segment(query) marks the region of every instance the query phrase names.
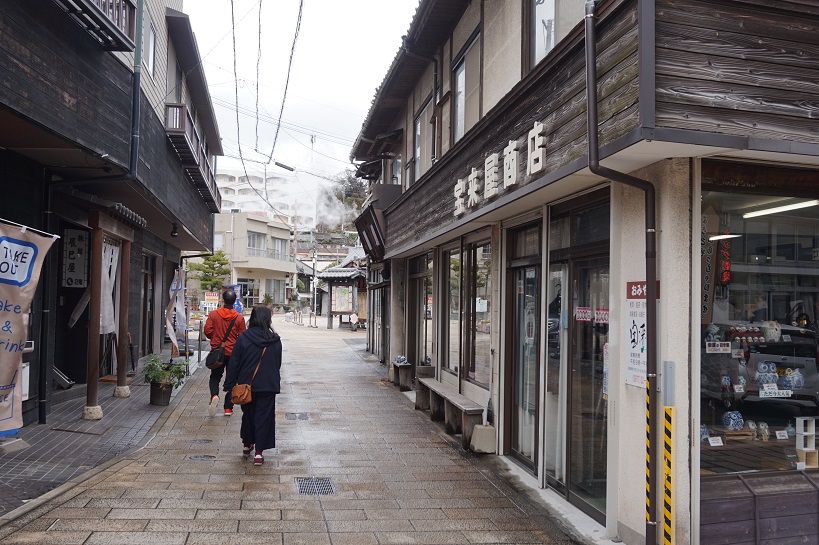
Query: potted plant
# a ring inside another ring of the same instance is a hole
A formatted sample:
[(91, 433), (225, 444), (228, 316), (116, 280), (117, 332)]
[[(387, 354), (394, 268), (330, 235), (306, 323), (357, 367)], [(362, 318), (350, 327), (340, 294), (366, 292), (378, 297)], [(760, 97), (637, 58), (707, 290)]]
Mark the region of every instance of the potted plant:
[(271, 306), (274, 300), (271, 294), (269, 293), (265, 293), (263, 297), (263, 304), (267, 306)]
[(163, 362), (160, 356), (156, 354), (150, 354), (147, 359), (143, 369), (145, 382), (151, 384), (150, 399), (150, 403), (154, 405), (168, 405), (170, 400), (170, 396), (173, 389), (181, 386), (186, 375), (186, 368), (184, 363)]

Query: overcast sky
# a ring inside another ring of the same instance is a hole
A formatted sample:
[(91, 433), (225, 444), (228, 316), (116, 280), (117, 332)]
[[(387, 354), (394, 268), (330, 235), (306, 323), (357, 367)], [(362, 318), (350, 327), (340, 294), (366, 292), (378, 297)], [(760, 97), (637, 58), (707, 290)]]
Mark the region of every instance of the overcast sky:
[[(240, 144), (248, 173), (262, 175), (265, 166), (250, 160), (266, 163), (272, 151), (272, 160), (295, 167), (298, 184), (312, 194), (320, 180), (308, 173), (331, 177), (350, 167), (349, 154), (374, 97), (410, 25), (418, 0), (304, 0), (299, 33), (295, 48), (279, 134), (273, 147), (299, 11), (299, 0), (234, 0), (236, 75), (234, 79), (234, 52), (231, 19), (231, 2), (227, 0), (185, 0), (183, 9), (190, 17), (204, 66), (226, 156), (217, 159), (220, 167), (242, 170), (241, 161), (227, 156), (238, 157)], [(270, 164), (266, 174), (294, 175)], [(234, 83), (238, 78), (239, 131), (237, 136), (236, 89)], [(261, 53), (259, 57), (259, 9), (261, 5)], [(259, 62), (257, 85), (257, 58)]]

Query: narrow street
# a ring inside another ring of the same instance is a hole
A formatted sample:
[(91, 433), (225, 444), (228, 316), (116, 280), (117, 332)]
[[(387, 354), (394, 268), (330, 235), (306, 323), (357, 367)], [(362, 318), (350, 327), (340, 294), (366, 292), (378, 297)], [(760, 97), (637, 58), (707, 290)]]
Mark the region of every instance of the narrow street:
[(364, 351), (365, 333), (304, 327), (276, 320), (274, 324), (284, 341), (283, 392), (277, 399), (277, 448), (266, 452), (264, 466), (257, 467), (242, 459), (239, 435), (240, 409), (231, 417), (207, 416), (207, 370), (200, 369), (174, 398), (146, 437), (147, 444), (74, 478), (52, 492), (6, 515), (8, 521), (0, 530), (2, 544), (231, 544), (448, 544), (489, 543), (530, 544), (573, 543), (526, 491), (517, 489), (493, 456), (468, 453), (424, 412), (415, 411), (411, 399), (387, 381), (387, 368)]

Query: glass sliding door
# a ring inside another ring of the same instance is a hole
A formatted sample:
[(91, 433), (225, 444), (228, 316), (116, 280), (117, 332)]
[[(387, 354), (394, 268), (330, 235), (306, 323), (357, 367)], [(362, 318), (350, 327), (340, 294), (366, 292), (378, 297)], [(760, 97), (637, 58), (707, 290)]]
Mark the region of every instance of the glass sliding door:
[(515, 379), (514, 406), (513, 451), (534, 466), (536, 464), (538, 379), (539, 375), (539, 283), (540, 279), (539, 267), (533, 266), (517, 269), (515, 273), (516, 296), (514, 300), (515, 314), (514, 337), (514, 375)]
[(536, 473), (538, 458), (538, 434), (540, 378), (541, 268), (540, 225), (536, 224), (509, 232), (509, 261), (507, 265), (507, 290), (509, 304), (507, 310), (507, 349), (505, 355), (507, 361), (506, 422), (510, 432), (505, 442), (505, 449), (527, 468)]
[(445, 294), (442, 330), (442, 340), (444, 344), (442, 355), (442, 370), (458, 376), (461, 353), (461, 338), (460, 334), (461, 314), (461, 291), (462, 257), (460, 248), (443, 251), (444, 283), (443, 288)]
[(422, 365), (432, 365), (434, 357), (433, 350), (433, 325), (434, 307), (432, 274), (433, 268), (433, 258), (431, 253), (410, 260), (410, 314), (412, 322), (410, 334), (415, 338), (410, 341), (411, 351), (408, 355), (411, 363), (417, 366)]
[(569, 432), (568, 453), (569, 467), (568, 490), (570, 495), (587, 504), (596, 512), (605, 513), (607, 462), (607, 394), (605, 353), (608, 341), (608, 330), (609, 258), (605, 257), (575, 261), (572, 267), (573, 316), (571, 334), (569, 413)]
[(544, 471), (547, 483), (560, 492), (573, 504), (601, 523), (605, 523), (608, 437), (607, 357), (609, 325), (609, 243), (610, 215), (608, 193), (607, 189), (552, 207), (549, 228), (549, 272), (547, 280), (547, 334), (544, 409)]

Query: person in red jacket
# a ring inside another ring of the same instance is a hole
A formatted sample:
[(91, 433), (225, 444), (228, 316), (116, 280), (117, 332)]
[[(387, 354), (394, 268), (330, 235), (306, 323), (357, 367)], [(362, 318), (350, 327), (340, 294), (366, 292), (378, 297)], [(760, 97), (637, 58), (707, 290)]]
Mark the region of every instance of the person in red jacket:
[[(246, 330), (245, 318), (233, 308), (236, 301), (236, 293), (230, 289), (222, 293), (223, 306), (209, 313), (204, 328), (204, 334), (210, 340), (211, 350), (215, 349), (221, 344), (231, 322), (235, 317), (236, 319), (225, 341), (224, 352), (224, 365), (218, 368), (210, 370), (209, 388), (211, 397), (208, 410), (209, 416), (214, 416), (217, 410), (219, 386), (226, 369), (228, 367), (235, 342), (239, 335)], [(224, 406), (224, 416), (231, 416), (233, 411), (233, 404), (230, 398), (230, 391), (225, 393)]]

